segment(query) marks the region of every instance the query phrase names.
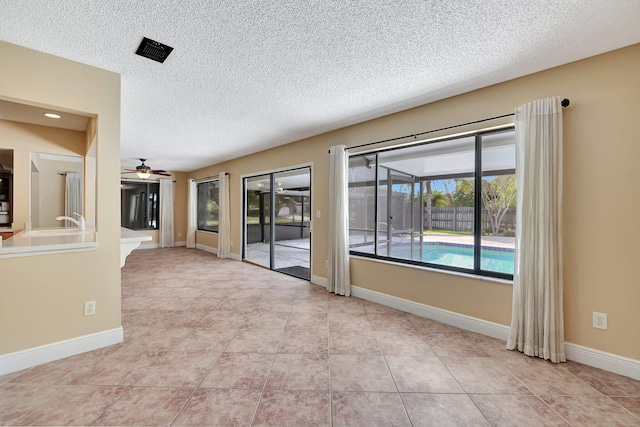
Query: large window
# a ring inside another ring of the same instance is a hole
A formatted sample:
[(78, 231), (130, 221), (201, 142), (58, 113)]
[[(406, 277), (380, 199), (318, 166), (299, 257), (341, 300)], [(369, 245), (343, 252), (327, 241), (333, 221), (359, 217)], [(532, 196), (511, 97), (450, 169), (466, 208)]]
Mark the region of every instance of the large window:
[(197, 212), (198, 230), (218, 232), (219, 224), (219, 180), (198, 183), (197, 188)]
[(445, 140), (432, 141), (406, 147), (393, 148), (350, 157), (349, 182), (350, 250), (352, 254), (475, 274), (504, 278), (513, 278), (515, 238), (515, 142), (513, 129), (508, 129), (462, 136)]
[(155, 229), (159, 229), (159, 183), (145, 182), (135, 182), (121, 181), (121, 226), (126, 228), (138, 230)]

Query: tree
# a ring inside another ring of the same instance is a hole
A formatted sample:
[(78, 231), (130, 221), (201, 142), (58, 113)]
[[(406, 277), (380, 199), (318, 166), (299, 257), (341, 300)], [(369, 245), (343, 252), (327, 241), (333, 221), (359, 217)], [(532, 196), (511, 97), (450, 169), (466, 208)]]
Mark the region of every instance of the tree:
[(490, 179), (482, 179), (482, 193), (481, 191), (483, 206), (491, 223), (492, 235), (497, 236), (500, 230), (501, 222), (509, 208), (514, 207), (516, 202), (516, 184), (514, 175), (503, 175)]
[(432, 189), (432, 181), (429, 180), (424, 182), (425, 188), (423, 198), (424, 198), (423, 203), (426, 208), (425, 221), (426, 219), (426, 229), (432, 229), (432, 208), (434, 207), (439, 208), (448, 206), (448, 201), (444, 193), (440, 190), (436, 190)]
[(424, 197), (424, 205), (426, 208), (426, 229), (431, 230), (432, 228), (432, 206), (433, 202), (432, 195), (431, 180), (423, 182), (425, 186)]
[(451, 195), (454, 206), (459, 207), (474, 207), (474, 199), (475, 195), (474, 186), (474, 180), (467, 178), (455, 178), (455, 187)]
[(433, 206), (439, 208), (446, 207), (450, 204), (449, 203), (444, 193), (440, 190), (433, 190), (432, 193), (432, 202)]

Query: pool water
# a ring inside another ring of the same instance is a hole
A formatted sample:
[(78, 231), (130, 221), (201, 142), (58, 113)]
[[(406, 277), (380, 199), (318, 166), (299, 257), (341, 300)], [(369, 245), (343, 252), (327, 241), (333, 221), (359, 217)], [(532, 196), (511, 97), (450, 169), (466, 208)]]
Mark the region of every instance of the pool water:
[[(422, 247), (422, 261), (430, 263), (463, 268), (468, 269), (473, 269), (474, 261), (473, 247), (466, 246), (464, 247), (439, 244), (431, 245), (427, 244)], [(513, 274), (514, 268), (514, 252), (491, 250), (483, 249), (481, 251), (481, 269), (483, 270), (508, 274)], [(409, 259), (411, 254), (409, 245), (401, 247), (392, 247), (392, 256)]]

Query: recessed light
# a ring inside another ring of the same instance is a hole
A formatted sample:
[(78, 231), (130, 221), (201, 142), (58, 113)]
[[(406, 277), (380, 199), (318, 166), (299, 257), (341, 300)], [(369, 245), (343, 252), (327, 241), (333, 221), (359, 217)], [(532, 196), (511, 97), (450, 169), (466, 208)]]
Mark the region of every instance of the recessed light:
[(44, 115), (49, 118), (56, 119), (60, 119), (61, 117), (60, 115), (52, 113), (45, 113)]

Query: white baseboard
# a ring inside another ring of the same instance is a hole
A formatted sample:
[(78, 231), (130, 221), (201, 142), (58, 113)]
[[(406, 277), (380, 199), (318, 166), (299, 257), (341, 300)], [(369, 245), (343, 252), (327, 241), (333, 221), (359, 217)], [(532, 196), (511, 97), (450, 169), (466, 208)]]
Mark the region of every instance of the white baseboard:
[[(217, 248), (201, 244), (196, 243), (196, 248), (210, 253), (217, 254), (218, 252)], [(238, 261), (242, 261), (242, 259), (240, 255), (234, 253), (230, 253), (228, 258), (234, 260)]]
[(326, 288), (327, 286), (327, 278), (322, 277), (313, 275), (311, 277), (311, 283), (322, 286), (322, 287)]
[(355, 286), (351, 286), (351, 294), (354, 296), (400, 310), (424, 317), (463, 329), (482, 334), (506, 341), (508, 337), (509, 327), (507, 326), (465, 315), (397, 297)]
[[(158, 243), (148, 243), (144, 244), (142, 244), (136, 249), (138, 250), (151, 249), (156, 249), (160, 247)], [(186, 246), (186, 241), (179, 241), (181, 242), (176, 242), (174, 243), (174, 247), (182, 247)]]
[(196, 249), (199, 249), (210, 253), (217, 254), (217, 248), (216, 248), (202, 244), (196, 243)]
[(565, 342), (565, 350), (566, 358), (570, 360), (625, 376), (632, 378), (636, 380), (640, 380), (640, 361), (633, 359), (594, 349), (571, 343)]
[(48, 344), (4, 355), (0, 355), (0, 375), (16, 372), (25, 369), (41, 364), (116, 344), (123, 342), (123, 329), (121, 327)]
[[(509, 326), (499, 324), (450, 311), (355, 286), (351, 286), (352, 295), (363, 299), (434, 320), (450, 325), (506, 341), (509, 333)], [(567, 342), (565, 342), (565, 352), (567, 359), (635, 379), (640, 381), (640, 360), (633, 359)], [(311, 282), (326, 286), (326, 278), (314, 276)]]

